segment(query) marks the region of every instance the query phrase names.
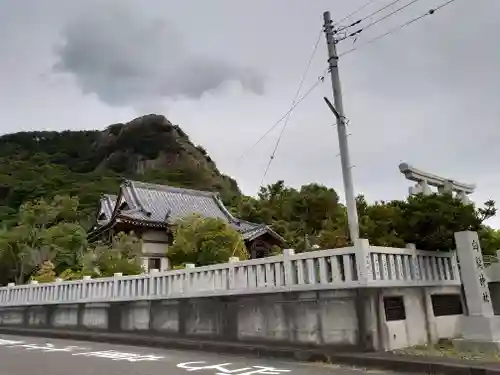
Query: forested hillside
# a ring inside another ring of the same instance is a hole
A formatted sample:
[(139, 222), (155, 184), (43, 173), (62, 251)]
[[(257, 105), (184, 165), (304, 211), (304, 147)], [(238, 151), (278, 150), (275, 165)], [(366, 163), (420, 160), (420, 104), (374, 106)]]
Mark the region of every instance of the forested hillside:
[(146, 115), (125, 124), (113, 124), (103, 131), (23, 132), (0, 136), (0, 221), (5, 225), (9, 225), (15, 220), (17, 210), (21, 204), (39, 197), (51, 197), (57, 195), (77, 196), (80, 201), (80, 214), (85, 226), (89, 225), (101, 193), (116, 193), (122, 178), (130, 178), (179, 186), (220, 191), (225, 201), (241, 194), (234, 180), (220, 173), (215, 164), (202, 147), (193, 145), (187, 136), (179, 126), (171, 124), (165, 117), (157, 115)]
[[(263, 187), (256, 198), (242, 196), (235, 180), (221, 173), (202, 147), (194, 145), (180, 127), (171, 123), (162, 115), (146, 115), (125, 124), (112, 124), (102, 131), (27, 132), (0, 136), (0, 221), (5, 229), (16, 223), (20, 205), (41, 197), (49, 199), (56, 196), (69, 196), (78, 198), (77, 221), (87, 230), (92, 224), (101, 193), (116, 193), (122, 178), (128, 178), (204, 190), (219, 191), (224, 201), (235, 215), (243, 219), (270, 224), (278, 232), (286, 238), (290, 246), (300, 251), (312, 249), (316, 245), (322, 247), (339, 247), (349, 245), (345, 207), (339, 201), (339, 197), (333, 189), (313, 183), (305, 185), (298, 189), (290, 188), (282, 181)], [(500, 248), (500, 233), (484, 225), (484, 221), (496, 214), (495, 202), (489, 201), (483, 206), (463, 205), (459, 200), (447, 195), (414, 196), (403, 201), (369, 203), (361, 196), (357, 198), (361, 236), (369, 239), (372, 244), (384, 246), (403, 246), (407, 243), (415, 243), (419, 249), (448, 250), (454, 247), (453, 232), (463, 230), (479, 230), (484, 251), (490, 254)]]

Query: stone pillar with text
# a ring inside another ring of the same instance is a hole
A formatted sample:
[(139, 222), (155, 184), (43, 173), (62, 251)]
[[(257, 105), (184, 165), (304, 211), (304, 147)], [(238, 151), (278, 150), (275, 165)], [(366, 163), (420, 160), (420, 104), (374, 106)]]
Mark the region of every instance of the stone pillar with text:
[(457, 253), (460, 266), (460, 274), (464, 289), (468, 311), (468, 315), (463, 317), (461, 321), (461, 326), (462, 338), (453, 341), (459, 348), (486, 351), (500, 351), (500, 316), (494, 316), (488, 282), (486, 278), (482, 253), (477, 232), (465, 231), (455, 233), (455, 238), (457, 249)]

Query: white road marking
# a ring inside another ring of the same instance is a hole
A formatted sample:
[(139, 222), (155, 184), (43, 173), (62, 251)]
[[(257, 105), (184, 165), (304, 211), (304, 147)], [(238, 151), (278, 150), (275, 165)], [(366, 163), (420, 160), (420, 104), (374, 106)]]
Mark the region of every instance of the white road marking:
[(31, 344), (13, 345), (13, 347), (22, 347), (26, 349), (27, 350), (40, 350), (44, 352), (71, 352), (75, 350), (86, 350), (86, 348), (75, 346), (68, 346), (60, 348), (57, 348), (53, 346), (55, 345), (48, 343), (43, 344), (45, 345)]
[(24, 341), (20, 341), (10, 340), (0, 339), (0, 346), (8, 346), (20, 344), (24, 343)]
[(28, 351), (37, 350), (44, 353), (57, 352), (61, 352), (70, 353), (76, 356), (81, 356), (103, 358), (119, 361), (137, 362), (148, 361), (157, 361), (166, 357), (149, 354), (126, 353), (112, 350), (85, 352), (73, 353), (76, 351), (89, 350), (89, 348), (74, 346), (67, 346), (58, 348), (50, 343), (39, 344), (33, 343), (26, 343), (23, 341), (0, 339), (0, 347), (17, 348), (23, 348)]
[(278, 369), (273, 367), (261, 366), (256, 366), (234, 369), (227, 369), (232, 363), (227, 363), (212, 365), (206, 365), (206, 362), (202, 361), (195, 362), (178, 363), (176, 367), (184, 369), (188, 372), (203, 370), (216, 370), (215, 375), (224, 375), (228, 374), (245, 375), (252, 375), (256, 374), (269, 375), (278, 375), (282, 373), (286, 373), (292, 371), (285, 369)]
[(108, 350), (106, 351), (87, 352), (81, 353), (73, 353), (72, 356), (83, 356), (92, 357), (105, 358), (113, 360), (122, 360), (130, 362), (152, 361), (156, 361), (164, 358), (163, 356), (145, 355), (138, 354), (134, 353), (128, 353), (120, 352), (112, 350)]

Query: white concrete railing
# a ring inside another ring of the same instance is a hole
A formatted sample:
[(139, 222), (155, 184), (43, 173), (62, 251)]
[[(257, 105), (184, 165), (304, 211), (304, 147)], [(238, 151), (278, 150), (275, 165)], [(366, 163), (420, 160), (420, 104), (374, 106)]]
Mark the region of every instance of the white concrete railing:
[(422, 285), (428, 284), (431, 285), (461, 285), (456, 252), (444, 252), (426, 251), (411, 249), (402, 249), (383, 247), (370, 246), (370, 256), (373, 272), (372, 283), (378, 286), (386, 284), (389, 286), (397, 284), (401, 286)]
[(260, 259), (241, 261), (234, 260), (229, 263), (196, 268), (192, 265), (186, 269), (163, 272), (156, 272), (134, 276), (122, 276), (118, 274), (114, 277), (94, 279), (87, 278), (75, 281), (59, 281), (41, 284), (33, 283), (19, 286), (11, 285), (0, 289), (0, 307), (7, 306), (48, 304), (160, 299), (265, 293), (370, 287), (396, 287), (438, 285), (460, 285), (455, 253), (443, 253), (369, 246), (368, 240), (360, 240), (355, 247), (325, 250), (296, 254), (291, 250), (285, 250), (283, 255)]
[(488, 281), (489, 282), (495, 283), (499, 283), (500, 281), (500, 250), (496, 251), (496, 256), (490, 256), (489, 259), (489, 264), (487, 265), (485, 261), (485, 274)]

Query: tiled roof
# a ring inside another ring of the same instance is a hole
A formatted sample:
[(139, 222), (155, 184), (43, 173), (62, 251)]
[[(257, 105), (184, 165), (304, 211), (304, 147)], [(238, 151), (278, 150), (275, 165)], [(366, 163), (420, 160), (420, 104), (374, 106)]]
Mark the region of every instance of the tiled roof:
[[(100, 208), (98, 216), (98, 220), (97, 220), (99, 225), (103, 225), (107, 223), (111, 219), (116, 203), (117, 199), (117, 195), (105, 194), (101, 196), (100, 204)], [(101, 215), (103, 215), (106, 217), (104, 219), (100, 220)]]
[[(226, 221), (242, 234), (244, 239), (252, 240), (267, 232), (283, 241), (281, 237), (264, 224), (258, 224), (238, 219), (231, 215), (220, 200), (218, 194), (211, 192), (187, 189), (155, 184), (127, 180), (122, 183), (121, 194), (128, 206), (116, 212), (117, 217), (136, 222), (140, 222), (161, 224), (165, 223), (172, 224), (177, 220), (192, 214), (198, 214), (204, 217), (220, 218)], [(114, 197), (115, 205), (118, 197)]]

